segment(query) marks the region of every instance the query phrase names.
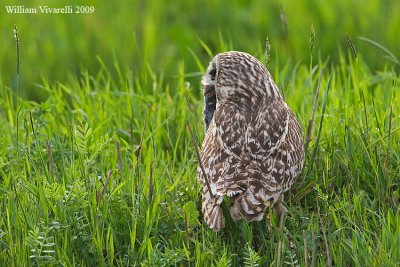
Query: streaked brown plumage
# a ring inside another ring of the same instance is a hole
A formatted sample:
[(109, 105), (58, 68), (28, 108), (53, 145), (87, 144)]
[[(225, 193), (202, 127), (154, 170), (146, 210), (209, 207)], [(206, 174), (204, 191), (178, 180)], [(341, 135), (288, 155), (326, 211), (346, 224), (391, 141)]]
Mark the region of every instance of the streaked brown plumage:
[[(199, 166), (198, 175), (202, 185), (202, 210), (205, 221), (209, 227), (215, 231), (219, 231), (224, 226), (225, 220), (220, 206), (225, 195), (235, 198), (230, 209), (231, 217), (235, 220), (243, 218), (248, 221), (261, 220), (267, 207), (279, 202), (284, 192), (288, 190), (291, 186), (303, 167), (304, 155), (301, 131), (299, 124), (294, 114), (283, 100), (276, 85), (268, 71), (257, 59), (246, 53), (232, 51), (216, 55), (210, 64), (202, 80), (205, 100), (204, 111), (206, 134), (200, 153), (200, 159), (205, 171), (205, 176)], [(211, 193), (205, 180), (206, 178), (211, 188)]]

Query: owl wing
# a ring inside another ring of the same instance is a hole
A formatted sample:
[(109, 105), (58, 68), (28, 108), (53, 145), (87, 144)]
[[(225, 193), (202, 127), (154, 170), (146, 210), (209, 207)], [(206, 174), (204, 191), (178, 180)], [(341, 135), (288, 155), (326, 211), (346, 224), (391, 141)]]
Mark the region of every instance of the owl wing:
[(285, 139), (288, 133), (290, 117), (291, 113), (286, 104), (283, 100), (279, 98), (273, 99), (266, 99), (255, 112), (250, 124), (251, 126), (246, 129), (246, 138), (245, 142), (247, 151), (250, 158), (257, 161), (266, 162), (272, 153), (279, 148), (282, 143)]
[[(224, 195), (228, 193), (226, 191), (229, 186), (227, 185), (235, 174), (235, 166), (240, 163), (245, 140), (246, 122), (248, 119), (243, 111), (237, 106), (229, 104), (220, 104), (217, 108), (205, 137), (200, 154), (202, 163), (214, 195)], [(202, 173), (199, 173), (200, 182), (204, 180)]]
[(267, 99), (266, 103), (262, 105), (251, 124), (254, 129), (248, 128), (246, 134), (245, 146), (252, 164), (249, 164), (239, 170), (240, 174), (238, 179), (243, 183), (252, 172), (256, 178), (252, 180), (256, 183), (262, 183), (256, 189), (261, 188), (264, 192), (260, 194), (264, 196), (264, 200), (270, 197), (275, 198), (288, 190), (303, 167), (304, 157), (304, 151), (302, 139), (301, 128), (295, 115), (282, 99), (278, 98), (271, 101)]
[(287, 162), (283, 162), (280, 147), (287, 145), (285, 140), (288, 133), (290, 118), (290, 113), (285, 103), (279, 99), (266, 99), (255, 111), (249, 125), (246, 130), (245, 139), (245, 149), (246, 153), (243, 153), (242, 160), (237, 169), (236, 184), (245, 190), (235, 197), (234, 203), (231, 207), (231, 216), (235, 221), (243, 217), (248, 221), (257, 220), (262, 219), (264, 209), (279, 198), (282, 192), (282, 186), (281, 181), (283, 174), (279, 172), (286, 167)]
[[(224, 218), (220, 205), (225, 194), (229, 195), (243, 191), (240, 187), (235, 185), (236, 167), (240, 161), (240, 157), (244, 142), (244, 135), (246, 120), (245, 116), (240, 112), (240, 108), (233, 105), (225, 104), (219, 104), (214, 114), (214, 116), (208, 129), (200, 152), (200, 157), (205, 173), (205, 177), (199, 167), (198, 169), (198, 176), (203, 188), (202, 193), (202, 209), (206, 223), (215, 231), (217, 231), (224, 226)], [(207, 179), (212, 191), (210, 195), (210, 193), (205, 179)]]

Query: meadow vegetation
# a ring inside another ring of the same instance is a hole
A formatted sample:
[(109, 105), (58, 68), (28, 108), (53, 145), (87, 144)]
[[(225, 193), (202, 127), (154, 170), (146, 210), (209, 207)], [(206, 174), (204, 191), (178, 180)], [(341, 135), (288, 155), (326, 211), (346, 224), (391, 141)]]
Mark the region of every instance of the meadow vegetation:
[[(94, 15), (10, 15), (1, 10), (0, 96), (0, 265), (21, 266), (277, 266), (277, 254), (282, 253), (280, 266), (398, 266), (400, 262), (400, 169), (399, 62), (398, 55), (400, 21), (396, 18), (400, 3), (395, 1), (337, 1), (328, 4), (320, 1), (250, 1), (230, 1), (229, 7), (219, 1), (128, 1), (119, 6), (105, 1), (90, 1), (97, 8)], [(278, 219), (269, 209), (270, 222), (234, 223), (227, 217), (226, 227), (218, 233), (211, 232), (202, 221), (200, 187), (196, 177), (197, 159), (188, 124), (200, 144), (203, 139), (202, 96), (199, 80), (208, 63), (216, 53), (229, 50), (241, 50), (252, 54), (266, 64), (290, 107), (294, 110), (302, 126), (307, 151), (304, 171), (285, 198), (289, 214), (284, 232), (278, 231)], [(20, 41), (20, 72), (16, 70), (16, 49), (12, 29), (18, 26)]]

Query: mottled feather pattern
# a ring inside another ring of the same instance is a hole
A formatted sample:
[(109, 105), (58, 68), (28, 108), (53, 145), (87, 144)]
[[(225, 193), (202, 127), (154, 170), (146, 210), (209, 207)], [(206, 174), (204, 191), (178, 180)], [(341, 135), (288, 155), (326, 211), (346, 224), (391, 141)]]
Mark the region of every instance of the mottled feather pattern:
[[(200, 159), (204, 167), (205, 174), (198, 167), (198, 176), (203, 188), (202, 193), (202, 210), (205, 221), (212, 230), (218, 231), (224, 226), (225, 220), (220, 206), (225, 195), (235, 198), (231, 207), (231, 216), (235, 221), (243, 218), (248, 221), (261, 220), (266, 208), (276, 202), (291, 186), (303, 167), (304, 155), (302, 138), (300, 126), (294, 114), (283, 100), (267, 69), (256, 59), (247, 53), (231, 51), (219, 54), (212, 60), (202, 80), (205, 101), (204, 110), (206, 133), (200, 153)], [(210, 183), (211, 193), (208, 189), (205, 178)]]

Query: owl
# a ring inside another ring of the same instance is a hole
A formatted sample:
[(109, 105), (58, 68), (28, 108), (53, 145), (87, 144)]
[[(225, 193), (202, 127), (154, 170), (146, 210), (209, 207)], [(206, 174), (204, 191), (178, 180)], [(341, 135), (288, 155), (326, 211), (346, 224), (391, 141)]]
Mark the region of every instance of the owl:
[(300, 126), (295, 115), (285, 102), (280, 93), (278, 88), (267, 69), (255, 58), (247, 53), (232, 51), (218, 54), (210, 63), (202, 79), (202, 84), (204, 96), (204, 118), (206, 133), (200, 152), (199, 166), (197, 171), (199, 179), (202, 185), (202, 212), (206, 223), (212, 230), (217, 231), (224, 227), (225, 221), (221, 206), (224, 196), (232, 198), (230, 210), (230, 215), (234, 221), (241, 219), (248, 221), (258, 221), (262, 219), (266, 208), (272, 206), (279, 216), (288, 213), (283, 204), (283, 193), (289, 189), (303, 168), (304, 158), (304, 151), (301, 130)]

